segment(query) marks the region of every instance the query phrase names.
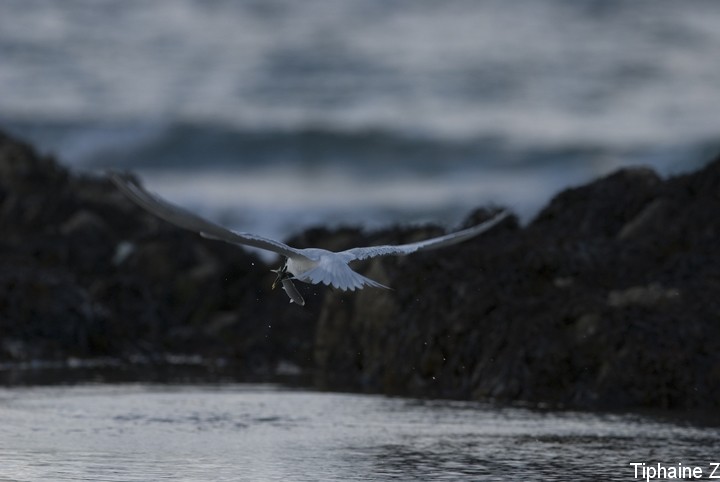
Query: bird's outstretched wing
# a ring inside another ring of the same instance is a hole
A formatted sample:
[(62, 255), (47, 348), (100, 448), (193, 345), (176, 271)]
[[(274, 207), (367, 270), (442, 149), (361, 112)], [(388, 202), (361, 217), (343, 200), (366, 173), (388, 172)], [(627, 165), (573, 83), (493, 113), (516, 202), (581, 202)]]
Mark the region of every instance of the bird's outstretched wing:
[(165, 200), (143, 188), (134, 177), (128, 174), (111, 171), (108, 175), (111, 181), (126, 195), (137, 204), (148, 211), (169, 222), (185, 229), (197, 232), (206, 238), (220, 240), (230, 243), (250, 246), (274, 252), (287, 257), (304, 256), (300, 251), (281, 242), (273, 240), (252, 234), (232, 231), (217, 224), (207, 220)]
[(418, 242), (400, 245), (386, 245), (354, 248), (338, 253), (345, 255), (348, 262), (357, 260), (361, 260), (381, 256), (396, 255), (400, 256), (414, 253), (418, 251), (434, 249), (450, 246), (467, 240), (489, 230), (511, 214), (510, 212), (504, 211), (487, 221), (478, 225), (459, 231), (442, 236), (429, 239)]

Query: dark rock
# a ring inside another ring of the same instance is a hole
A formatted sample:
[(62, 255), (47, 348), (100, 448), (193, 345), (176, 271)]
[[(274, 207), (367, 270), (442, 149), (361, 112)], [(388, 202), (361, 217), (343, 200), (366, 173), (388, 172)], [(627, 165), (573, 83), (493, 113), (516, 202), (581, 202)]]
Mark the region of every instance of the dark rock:
[[(217, 359), (207, 366), (232, 365), (242, 377), (312, 373), (317, 387), (427, 396), (524, 401), (585, 408), (665, 407), (670, 408), (719, 408), (720, 397), (720, 158), (697, 172), (664, 180), (648, 169), (627, 169), (557, 195), (526, 228), (511, 217), (481, 236), (452, 248), (400, 258), (388, 257), (357, 263), (356, 269), (393, 288), (344, 293), (321, 286), (298, 285), (307, 302), (305, 308), (288, 304), (284, 293), (269, 291), (273, 276), (258, 258), (237, 247), (207, 240), (167, 224), (133, 204), (104, 179), (70, 174), (51, 159), (37, 156), (30, 147), (0, 134), (0, 359), (7, 361), (107, 357), (120, 360)], [(336, 250), (363, 245), (405, 243), (441, 234), (440, 227), (395, 228), (369, 233), (353, 228), (308, 230), (289, 241), (297, 247), (316, 246)], [(472, 225), (490, 217), (495, 209), (477, 209), (462, 225)]]
[[(380, 272), (394, 291), (360, 295), (329, 294), (319, 319), (316, 352), (318, 385), (430, 396), (532, 401), (564, 406), (616, 408), (636, 406), (681, 408), (717, 406), (720, 377), (720, 262), (717, 257), (720, 223), (720, 159), (700, 172), (663, 181), (647, 169), (623, 170), (588, 185), (559, 193), (528, 227), (522, 230), (511, 220), (487, 234), (451, 250), (415, 255), (410, 263), (400, 259), (378, 259), (370, 269)], [(467, 224), (481, 221), (489, 213), (480, 211)], [(401, 237), (383, 241), (404, 242)]]
[(82, 356), (86, 357), (97, 355), (96, 344), (101, 326), (106, 322), (106, 314), (102, 307), (94, 302), (87, 292), (65, 273), (52, 270), (40, 270), (20, 265), (6, 266), (0, 274), (0, 305), (3, 316), (0, 316), (0, 331), (3, 343), (0, 347), (0, 358), (9, 359), (64, 358), (70, 356)]
[(531, 226), (551, 229), (559, 235), (559, 241), (574, 239), (598, 239), (616, 236), (627, 222), (633, 218), (655, 198), (663, 182), (652, 170), (645, 168), (628, 168), (584, 186), (565, 190), (553, 198), (548, 206), (542, 210)]
[(240, 373), (252, 375), (253, 370), (274, 370), (279, 364), (310, 369), (314, 337), (313, 312), (310, 308), (296, 315), (281, 293), (269, 293), (264, 287), (272, 282), (266, 267), (258, 258), (233, 246), (206, 240), (168, 224), (137, 207), (104, 178), (71, 175), (52, 159), (39, 157), (30, 147), (0, 134), (0, 227), (3, 231), (0, 250), (0, 358), (11, 361), (64, 360), (68, 357), (110, 357), (164, 361), (167, 353), (198, 355), (212, 359), (222, 359), (241, 368)]

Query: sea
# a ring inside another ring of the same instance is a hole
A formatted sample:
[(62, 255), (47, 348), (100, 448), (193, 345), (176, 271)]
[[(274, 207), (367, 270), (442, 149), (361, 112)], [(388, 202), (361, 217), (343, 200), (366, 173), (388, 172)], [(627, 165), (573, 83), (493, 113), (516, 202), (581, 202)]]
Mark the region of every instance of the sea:
[[(627, 166), (649, 166), (665, 177), (700, 168), (720, 151), (720, 2), (713, 0), (483, 0), (0, 0), (0, 129), (31, 142), (43, 155), (52, 155), (74, 172), (101, 177), (109, 169), (135, 171), (150, 190), (232, 228), (284, 239), (312, 226), (381, 228), (397, 224), (437, 223), (451, 229), (478, 206), (506, 206), (527, 223), (556, 193)], [(319, 392), (275, 385), (221, 384), (84, 384), (44, 386), (0, 387), (0, 482), (60, 481), (487, 480), (644, 480), (654, 467), (698, 467), (706, 479), (720, 460), (720, 430), (706, 421), (692, 422), (658, 414), (563, 412), (482, 403)]]
[(90, 384), (66, 386), (0, 388), (0, 482), (85, 481), (139, 482), (168, 480), (192, 482), (221, 481), (466, 481), (593, 481), (674, 480), (657, 476), (659, 468), (691, 468), (706, 481), (720, 463), (720, 428), (657, 414), (561, 412), (520, 407), (500, 407), (478, 402), (416, 399), (341, 393), (323, 393), (272, 385), (224, 384), (218, 385)]
[(645, 165), (667, 176), (698, 169), (720, 151), (720, 1), (620, 0), (411, 0), (1, 0), (0, 5), (0, 128), (28, 141), (75, 171), (100, 175), (109, 168), (137, 172), (151, 190), (233, 228), (283, 238), (311, 226), (353, 225), (373, 230), (397, 223), (435, 223), (453, 227), (480, 205), (509, 207), (527, 222), (561, 189), (585, 183), (622, 167)]

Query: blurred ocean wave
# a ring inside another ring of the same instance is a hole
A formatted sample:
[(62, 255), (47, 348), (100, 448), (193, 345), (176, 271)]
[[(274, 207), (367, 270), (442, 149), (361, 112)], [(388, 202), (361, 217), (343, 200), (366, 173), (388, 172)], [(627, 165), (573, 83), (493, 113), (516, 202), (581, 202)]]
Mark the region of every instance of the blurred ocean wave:
[(10, 0), (0, 3), (0, 126), (55, 154), (74, 169), (96, 171), (111, 167), (137, 170), (159, 192), (239, 228), (284, 236), (313, 223), (378, 225), (395, 221), (456, 223), (472, 208), (488, 201), (511, 206), (528, 218), (557, 190), (628, 165), (648, 164), (665, 175), (694, 169), (720, 149), (720, 63), (714, 61), (720, 44), (720, 3), (696, 1), (692, 9), (672, 1), (529, 1), (368, 2), (215, 0), (99, 1)]

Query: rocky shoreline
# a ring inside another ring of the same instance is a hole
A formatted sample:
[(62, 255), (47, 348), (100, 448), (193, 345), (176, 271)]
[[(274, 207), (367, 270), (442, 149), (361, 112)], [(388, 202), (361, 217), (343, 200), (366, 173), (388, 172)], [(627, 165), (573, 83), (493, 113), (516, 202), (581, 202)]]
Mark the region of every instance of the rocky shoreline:
[[(360, 269), (394, 289), (344, 293), (313, 286), (301, 286), (308, 305), (302, 308), (288, 304), (283, 292), (271, 292), (272, 268), (248, 252), (182, 231), (144, 212), (121, 195), (107, 179), (71, 173), (52, 159), (39, 156), (29, 145), (0, 134), (0, 383), (22, 383), (19, 367), (31, 372), (38, 363), (78, 364), (101, 378), (88, 360), (110, 360), (114, 367), (134, 367), (130, 374), (168, 366), (168, 360), (195, 360), (203, 371), (242, 380), (287, 376), (307, 377), (316, 387), (420, 396), (519, 401), (577, 408), (717, 408), (720, 398), (720, 157), (698, 172), (663, 180), (648, 168), (625, 169), (584, 186), (563, 191), (525, 228), (510, 218), (485, 235), (452, 250), (401, 258), (376, 259)], [(439, 227), (419, 229), (394, 228), (369, 234), (357, 229), (311, 229), (288, 241), (299, 247), (312, 245), (335, 249), (367, 244), (407, 242), (440, 233)], [(466, 219), (468, 225), (489, 217), (491, 210), (479, 209)]]

